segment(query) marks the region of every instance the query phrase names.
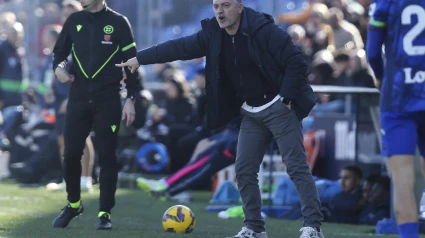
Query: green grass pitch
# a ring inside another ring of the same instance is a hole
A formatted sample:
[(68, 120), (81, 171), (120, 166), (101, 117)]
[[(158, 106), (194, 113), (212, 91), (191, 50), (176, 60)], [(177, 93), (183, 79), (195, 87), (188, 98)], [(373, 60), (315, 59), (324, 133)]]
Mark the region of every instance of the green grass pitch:
[[(193, 192), (194, 201), (187, 205), (194, 211), (197, 220), (197, 224), (193, 233), (189, 234), (177, 234), (165, 233), (162, 228), (161, 219), (166, 209), (176, 204), (172, 202), (162, 202), (148, 196), (139, 190), (119, 189), (116, 196), (116, 205), (112, 212), (113, 230), (109, 231), (95, 231), (95, 225), (97, 221), (98, 195), (98, 190), (92, 194), (83, 194), (83, 202), (85, 206), (85, 211), (83, 215), (74, 219), (66, 229), (55, 229), (51, 228), (52, 221), (66, 203), (66, 194), (62, 192), (48, 192), (41, 188), (21, 188), (16, 184), (0, 182), (0, 238), (63, 238), (67, 237), (80, 238), (105, 238), (114, 237), (119, 238), (142, 237), (151, 238), (174, 237), (209, 238), (222, 238), (236, 234), (243, 225), (242, 219), (224, 220), (218, 218), (216, 213), (205, 212), (205, 208), (212, 193), (200, 192)], [(375, 227), (356, 226), (329, 224), (324, 224), (323, 229), (326, 238), (357, 237), (376, 237), (372, 234)], [(266, 220), (268, 236), (272, 238), (298, 238), (300, 234), (301, 221), (292, 221), (278, 220), (270, 218)], [(389, 238), (398, 236), (385, 236)]]

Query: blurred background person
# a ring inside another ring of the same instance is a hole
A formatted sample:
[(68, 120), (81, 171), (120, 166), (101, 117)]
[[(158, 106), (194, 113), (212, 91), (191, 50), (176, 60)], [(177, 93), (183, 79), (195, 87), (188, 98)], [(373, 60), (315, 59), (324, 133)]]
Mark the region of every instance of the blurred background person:
[[(64, 139), (63, 135), (65, 123), (65, 117), (68, 99), (70, 84), (61, 83), (55, 76), (51, 66), (53, 61), (53, 49), (62, 28), (61, 25), (53, 24), (55, 25), (47, 25), (44, 29), (42, 36), (43, 53), (46, 57), (42, 63), (40, 69), (42, 77), (42, 81), (49, 89), (49, 93), (52, 93), (54, 97), (54, 108), (56, 117), (55, 126), (57, 133), (61, 161), (63, 161), (64, 147)], [(86, 146), (81, 161), (82, 169), (82, 173), (80, 181), (81, 191), (84, 192), (89, 192), (93, 191), (92, 181), (92, 177), (94, 161), (94, 147), (89, 135), (86, 141)], [(81, 5), (78, 1), (72, 0), (63, 1), (62, 20), (64, 22), (68, 16), (74, 12), (81, 11), (82, 9)], [(45, 187), (49, 191), (64, 191), (66, 186), (64, 182), (60, 183), (50, 183)], [(67, 71), (69, 71), (73, 62), (72, 61), (72, 57), (68, 57)]]
[(344, 19), (344, 14), (342, 10), (338, 8), (334, 7), (329, 10), (329, 23), (333, 29), (335, 46), (335, 50), (344, 49), (348, 50), (357, 49), (364, 49), (364, 44), (362, 38), (358, 29), (351, 23), (345, 20)]
[(4, 12), (0, 13), (0, 40), (2, 41), (6, 39), (6, 29), (8, 26), (9, 25), (13, 24), (17, 21), (16, 16), (13, 12)]
[(21, 44), (24, 36), (24, 30), (23, 25), (19, 22), (10, 23), (5, 25), (5, 32), (6, 38), (0, 45), (0, 109), (3, 109), (7, 107), (22, 105), (23, 101), (23, 94), (28, 88), (28, 82), (24, 80), (24, 63), (25, 51)]

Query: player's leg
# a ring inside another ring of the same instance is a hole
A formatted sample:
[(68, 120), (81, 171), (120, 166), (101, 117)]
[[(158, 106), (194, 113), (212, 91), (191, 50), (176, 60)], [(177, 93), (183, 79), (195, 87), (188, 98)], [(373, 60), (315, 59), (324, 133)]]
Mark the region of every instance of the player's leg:
[(167, 190), (167, 195), (172, 196), (176, 195), (184, 191), (189, 190), (201, 183), (207, 182), (214, 174), (227, 167), (235, 163), (235, 156), (236, 158), (235, 148), (237, 144), (238, 134), (234, 133), (237, 135), (229, 135), (229, 137), (213, 146), (213, 150), (209, 150), (207, 154), (203, 154), (198, 161), (184, 168), (188, 169), (186, 170), (193, 169), (189, 166), (194, 166), (193, 171), (188, 172), (187, 174), (177, 181), (173, 181), (173, 176), (166, 180), (170, 185)]
[(190, 161), (195, 148), (200, 141), (206, 137), (196, 130), (184, 136), (177, 140), (176, 151), (175, 157), (178, 159), (182, 158), (182, 160), (186, 161)]
[(388, 157), (388, 162), (391, 172), (392, 176), (393, 188), (393, 194), (394, 210), (397, 221), (399, 225), (410, 223), (418, 223), (417, 212), (417, 208), (416, 201), (414, 193), (415, 173), (415, 155), (397, 155)]
[(190, 177), (192, 173), (197, 173), (198, 169), (203, 167), (206, 164), (207, 160), (215, 149), (215, 145), (201, 152), (198, 155), (194, 160), (190, 162), (184, 167), (166, 178), (158, 180), (146, 179), (142, 177), (137, 178), (136, 181), (139, 188), (150, 195), (152, 195), (162, 200), (166, 200), (165, 196), (168, 189), (171, 188), (187, 177)]
[[(272, 139), (272, 134), (260, 121), (255, 118), (255, 114), (247, 112), (242, 109), (241, 112), (244, 116), (241, 125), (237, 148), (237, 152), (235, 165), (235, 169), (238, 187), (243, 203), (243, 209), (245, 216), (244, 222), (246, 226), (235, 237), (267, 237), (265, 230), (265, 224), (264, 219), (261, 215), (262, 200), (258, 182), (258, 173), (265, 153)], [(256, 236), (252, 235), (254, 232)]]
[(194, 151), (193, 152), (190, 161), (191, 162), (198, 158), (198, 155), (207, 149), (215, 144), (217, 140), (221, 139), (223, 136), (225, 132), (221, 132), (204, 139), (203, 139), (197, 143), (197, 144)]
[(200, 168), (204, 167), (208, 163), (211, 156), (213, 154), (221, 147), (224, 147), (225, 141), (224, 137), (214, 143), (215, 144), (211, 146), (204, 149), (203, 151), (199, 151), (198, 155), (189, 163), (183, 168), (176, 172), (172, 175), (168, 177), (165, 181), (167, 185), (167, 188), (170, 188), (186, 178), (186, 177), (190, 177), (192, 173), (196, 173), (199, 169)]
[(197, 185), (197, 184), (205, 182), (205, 178), (208, 178), (211, 168), (211, 162), (215, 157), (215, 151), (211, 148), (208, 152), (199, 156), (199, 159), (181, 169), (171, 176), (162, 182), (166, 185), (166, 189), (162, 191), (154, 192), (153, 195), (158, 198), (163, 199), (171, 198), (181, 193), (191, 189), (192, 187)]
[[(46, 184), (46, 189), (49, 191), (64, 191), (66, 187), (64, 180), (59, 183), (54, 183), (54, 182)], [(59, 134), (57, 138), (59, 153), (59, 157), (61, 161), (62, 164), (64, 160), (63, 153), (64, 155), (64, 137), (62, 132), (61, 134)], [(58, 120), (58, 119), (59, 118), (55, 119)]]
[(93, 170), (94, 160), (94, 149), (90, 136), (86, 138), (86, 145), (84, 149), (84, 155), (83, 153), (81, 164), (82, 162), (82, 173), (80, 182), (81, 190), (90, 192), (93, 190), (92, 185), (92, 180), (91, 175)]
[(162, 200), (167, 200), (165, 195), (168, 189), (179, 183), (181, 181), (185, 179), (185, 177), (190, 177), (192, 173), (196, 173), (201, 166), (201, 169), (205, 162), (205, 158), (210, 156), (216, 149), (218, 139), (219, 140), (223, 140), (224, 131), (214, 136), (205, 139), (199, 142), (194, 153), (193, 157), (186, 166), (167, 177), (159, 180), (145, 179), (147, 178), (140, 177), (135, 180), (139, 188), (150, 195), (154, 195)]
[(416, 146), (418, 141), (417, 132), (417, 126), (413, 119), (410, 118), (408, 114), (399, 114), (381, 113), (382, 141), (382, 155), (388, 158), (388, 164), (391, 172), (393, 185), (393, 203), (394, 211), (399, 228), (400, 238), (415, 238), (419, 237), (418, 224), (418, 214), (416, 201), (414, 193), (415, 175), (415, 162)]
[[(88, 191), (88, 192), (92, 191), (92, 187), (91, 174), (92, 168), (94, 161), (94, 149), (90, 137), (88, 137), (86, 141), (86, 146), (84, 150), (81, 162), (82, 166), (82, 175), (80, 181), (81, 191), (84, 192)], [(57, 133), (58, 137), (57, 138), (59, 150), (59, 156), (62, 163), (64, 160), (64, 149), (65, 145), (64, 140), (65, 116), (67, 114), (59, 109), (62, 107), (66, 107), (68, 100), (61, 100), (55, 107), (56, 116), (55, 129)], [(63, 182), (59, 183), (50, 183), (45, 186), (48, 191), (60, 191), (65, 190), (66, 186), (67, 185)]]
[(418, 114), (418, 116), (417, 121), (419, 126), (418, 127), (418, 147), (421, 157), (421, 168), (423, 177), (425, 178), (425, 119), (424, 121), (425, 115), (425, 111)]
[(60, 153), (60, 157), (62, 162), (64, 161), (64, 157), (65, 145), (63, 132), (62, 134), (58, 136), (58, 144)]
[[(90, 137), (88, 137), (86, 143), (83, 153), (81, 161), (82, 171), (80, 181), (81, 192), (91, 192), (93, 191), (91, 174), (93, 169), (94, 159), (94, 149)], [(60, 183), (50, 183), (45, 186), (48, 191), (60, 191), (65, 190), (66, 185), (65, 181)], [(64, 151), (64, 138), (62, 134), (58, 138), (58, 143), (60, 155), (61, 163), (64, 159), (63, 155)]]
[(88, 104), (81, 102), (72, 102), (70, 101), (67, 106), (67, 111), (65, 123), (64, 138), (64, 177), (66, 185), (66, 189), (68, 196), (69, 205), (65, 207), (60, 215), (53, 221), (53, 227), (60, 228), (65, 228), (74, 217), (82, 213), (83, 209), (80, 198), (81, 159), (85, 145), (85, 141), (92, 127), (93, 119), (91, 111)]
[(417, 114), (418, 116), (417, 120), (418, 126), (418, 147), (421, 157), (422, 172), (424, 177), (425, 177), (425, 111), (424, 111)]
[(290, 109), (279, 100), (269, 108), (268, 120), (266, 125), (273, 134), (283, 161), (287, 168), (287, 172), (295, 186), (301, 202), (301, 211), (304, 221), (302, 231), (303, 233), (301, 237), (312, 237), (317, 238), (324, 237), (320, 229), (323, 218), (321, 211), (321, 205), (316, 186), (312, 175), (308, 165), (305, 150), (303, 143), (302, 123), (298, 121), (294, 111)]
[[(56, 117), (55, 126), (55, 130), (57, 134), (57, 141), (59, 153), (59, 157), (61, 161), (62, 164), (64, 160), (64, 146), (65, 148), (64, 139), (64, 135), (63, 135), (65, 124), (65, 114), (63, 114), (59, 113), (57, 108), (55, 109)], [(61, 183), (50, 183), (46, 185), (46, 189), (49, 191), (61, 191), (65, 190), (66, 187), (64, 181), (59, 182)]]
[(67, 186), (68, 200), (72, 203), (80, 200), (80, 188), (81, 166), (81, 159), (85, 145), (85, 141), (93, 125), (93, 118), (89, 107), (87, 104), (78, 102), (69, 102), (68, 104), (65, 124), (64, 137), (64, 159), (65, 181)]
[(97, 228), (100, 229), (111, 229), (112, 226), (110, 220), (111, 211), (115, 204), (115, 194), (117, 185), (118, 171), (118, 167), (116, 151), (119, 127), (120, 126), (122, 109), (120, 100), (113, 100), (105, 102), (99, 103), (94, 107), (94, 120), (95, 142), (95, 146), (99, 156), (99, 160), (100, 172), (99, 176), (100, 192), (99, 221)]

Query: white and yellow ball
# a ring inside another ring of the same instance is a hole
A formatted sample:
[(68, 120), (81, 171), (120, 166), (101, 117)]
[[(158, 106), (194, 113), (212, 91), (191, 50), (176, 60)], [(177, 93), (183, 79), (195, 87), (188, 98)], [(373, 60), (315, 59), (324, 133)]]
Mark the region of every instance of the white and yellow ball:
[(195, 227), (196, 223), (195, 216), (191, 209), (185, 206), (181, 205), (176, 205), (171, 207), (165, 212), (163, 216), (162, 223), (163, 227), (166, 232), (179, 233), (191, 233)]

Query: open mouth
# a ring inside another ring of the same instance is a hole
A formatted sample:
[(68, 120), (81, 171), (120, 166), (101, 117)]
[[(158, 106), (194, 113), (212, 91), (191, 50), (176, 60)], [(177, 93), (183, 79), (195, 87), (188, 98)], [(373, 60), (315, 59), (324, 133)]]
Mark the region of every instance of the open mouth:
[(226, 18), (224, 16), (220, 16), (219, 19), (220, 22), (224, 22)]

